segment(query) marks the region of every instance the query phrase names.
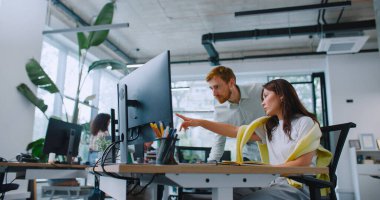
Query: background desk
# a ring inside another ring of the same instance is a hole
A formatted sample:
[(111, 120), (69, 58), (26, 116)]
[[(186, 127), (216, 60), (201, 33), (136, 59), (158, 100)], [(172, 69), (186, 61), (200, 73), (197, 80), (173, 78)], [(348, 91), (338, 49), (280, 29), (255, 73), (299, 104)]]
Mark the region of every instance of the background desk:
[[(14, 172), (21, 173), (25, 175), (25, 179), (31, 180), (38, 179), (50, 179), (71, 178), (87, 178), (87, 171), (85, 170), (87, 166), (81, 165), (56, 164), (42, 163), (35, 163), (13, 162), (0, 162), (0, 174), (2, 174), (10, 172)], [(32, 193), (32, 197), (34, 196), (32, 188), (34, 184), (29, 184), (29, 189)], [(1, 177), (0, 181), (3, 182), (3, 180)], [(19, 178), (19, 175), (15, 176)]]
[[(149, 181), (156, 173), (153, 183), (190, 188), (212, 188), (212, 199), (233, 199), (233, 187), (261, 187), (265, 186), (281, 174), (284, 175), (316, 174), (323, 173), (328, 173), (328, 167), (319, 168), (313, 167), (281, 167), (261, 165), (240, 166), (205, 164), (190, 164), (168, 165), (131, 164), (118, 164), (105, 166), (105, 171), (123, 176), (130, 176), (130, 174), (138, 174), (141, 179)], [(126, 181), (101, 175), (100, 180), (100, 189), (117, 199), (126, 199)], [(94, 170), (101, 173), (103, 171), (99, 166)]]

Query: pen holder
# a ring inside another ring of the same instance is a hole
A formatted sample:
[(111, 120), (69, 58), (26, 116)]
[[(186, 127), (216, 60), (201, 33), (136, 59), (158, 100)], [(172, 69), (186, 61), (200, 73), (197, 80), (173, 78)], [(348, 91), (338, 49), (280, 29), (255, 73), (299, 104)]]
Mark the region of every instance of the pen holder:
[(157, 145), (156, 164), (172, 165), (176, 165), (179, 164), (175, 161), (174, 157), (175, 147), (176, 142), (180, 139), (174, 138), (160, 138), (158, 139), (157, 140)]

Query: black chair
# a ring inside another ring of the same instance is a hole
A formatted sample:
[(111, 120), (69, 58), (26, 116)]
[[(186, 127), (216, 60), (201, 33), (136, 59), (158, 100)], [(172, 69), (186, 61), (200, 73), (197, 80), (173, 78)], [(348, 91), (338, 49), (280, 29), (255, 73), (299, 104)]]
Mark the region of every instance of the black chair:
[(3, 184), (4, 178), (5, 173), (4, 175), (4, 173), (0, 173), (0, 199), (3, 200), (5, 196), (5, 193), (12, 190), (17, 190), (19, 186), (18, 184), (13, 183)]
[(350, 128), (355, 128), (356, 124), (351, 122), (347, 123), (341, 124), (331, 126), (321, 127), (322, 134), (321, 141), (321, 145), (330, 151), (333, 155), (332, 161), (328, 167), (329, 171), (330, 181), (325, 181), (317, 179), (313, 176), (304, 175), (300, 176), (293, 176), (289, 177), (289, 178), (307, 185), (309, 187), (310, 195), (311, 200), (321, 199), (320, 189), (325, 188), (330, 188), (330, 192), (328, 196), (322, 198), (324, 199), (335, 200), (337, 199), (335, 189), (337, 184), (337, 180), (336, 171), (340, 156), (344, 146)]

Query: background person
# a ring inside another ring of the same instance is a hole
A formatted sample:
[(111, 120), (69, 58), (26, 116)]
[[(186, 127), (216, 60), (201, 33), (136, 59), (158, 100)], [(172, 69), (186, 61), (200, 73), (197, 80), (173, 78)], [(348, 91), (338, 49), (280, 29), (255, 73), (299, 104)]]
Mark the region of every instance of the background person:
[(105, 137), (110, 135), (108, 131), (108, 127), (110, 123), (111, 116), (109, 114), (103, 113), (99, 113), (94, 119), (91, 123), (90, 128), (91, 135), (90, 139), (89, 150), (89, 160), (90, 164), (95, 164), (95, 162), (98, 157), (98, 152), (99, 150), (97, 142), (100, 138), (105, 138)]

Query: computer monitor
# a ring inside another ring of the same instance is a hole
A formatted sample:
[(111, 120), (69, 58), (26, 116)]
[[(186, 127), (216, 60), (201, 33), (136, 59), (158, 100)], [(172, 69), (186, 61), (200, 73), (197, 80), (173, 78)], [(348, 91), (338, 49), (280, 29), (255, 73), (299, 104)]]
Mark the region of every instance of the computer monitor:
[(45, 154), (54, 153), (57, 155), (62, 155), (67, 156), (67, 162), (70, 163), (72, 162), (72, 157), (78, 156), (78, 149), (80, 141), (82, 126), (77, 124), (70, 123), (59, 120), (58, 119), (50, 118), (49, 121), (46, 135), (45, 140), (43, 151)]
[(162, 121), (164, 125), (172, 127), (173, 123), (172, 101), (171, 88), (170, 61), (170, 52), (166, 51), (152, 59), (120, 80), (118, 84), (118, 93), (119, 131), (120, 139), (123, 141), (120, 146), (120, 159), (122, 163), (127, 163), (128, 145), (133, 144), (140, 144), (155, 140), (155, 135), (149, 124), (153, 122), (157, 122)]

